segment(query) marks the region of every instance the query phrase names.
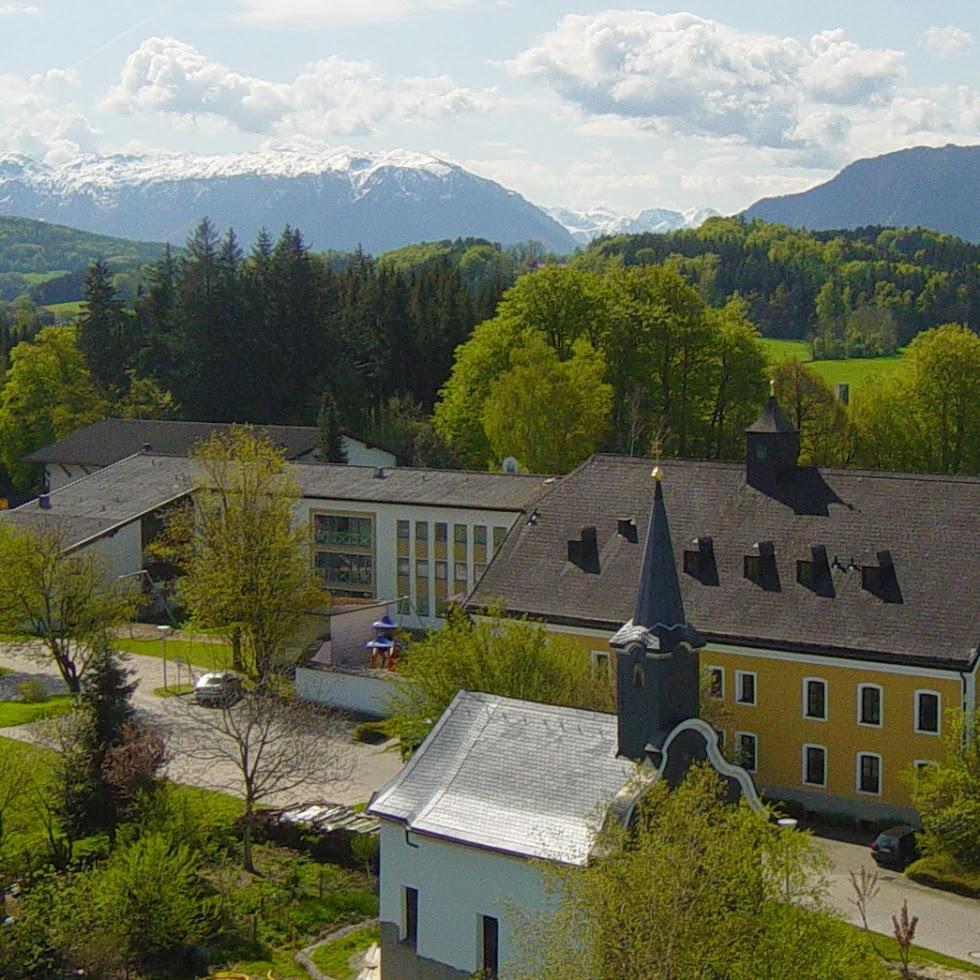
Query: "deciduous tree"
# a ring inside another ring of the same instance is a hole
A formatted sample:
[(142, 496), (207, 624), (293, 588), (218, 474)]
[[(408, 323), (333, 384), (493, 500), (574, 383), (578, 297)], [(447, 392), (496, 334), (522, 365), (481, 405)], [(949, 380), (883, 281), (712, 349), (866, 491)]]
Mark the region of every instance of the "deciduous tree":
[(197, 626), (222, 632), (234, 646), (237, 664), (260, 677), (278, 664), (299, 617), (311, 609), (322, 609), (330, 600), (320, 585), (311, 559), (308, 529), (294, 521), (294, 509), (301, 496), (281, 451), (258, 431), (248, 426), (233, 426), (199, 445), (192, 454), (194, 485), (193, 505), (170, 514), (166, 542), (170, 553), (184, 573), (178, 583), (178, 597)]
[(491, 610), (488, 620), (473, 622), (461, 615), (451, 614), (445, 627), (408, 646), (399, 663), (399, 684), (389, 706), (390, 715), (389, 730), (400, 739), (405, 753), (418, 745), (461, 689), (520, 699), (599, 710), (612, 710), (612, 689), (609, 674), (594, 668), (589, 657), (579, 648), (561, 637), (548, 637), (542, 626), (527, 621), (498, 618)]
[(89, 550), (66, 552), (66, 538), (55, 529), (21, 529), (5, 524), (0, 526), (0, 631), (32, 641), (24, 647), (26, 654), (42, 661), (53, 661), (70, 692), (78, 694), (85, 673), (110, 631), (133, 618), (136, 606), (136, 593), (133, 587), (113, 577), (105, 560)]
[(100, 418), (105, 414), (106, 405), (76, 344), (74, 329), (69, 327), (49, 327), (41, 330), (33, 341), (19, 343), (10, 353), (11, 365), (0, 392), (0, 460), (17, 486), (23, 489), (30, 487), (35, 477), (36, 467), (23, 461), (23, 456), (43, 446), (62, 438), (71, 432)]
[(608, 425), (608, 416), (613, 402), (613, 388), (603, 380), (605, 369), (604, 359), (583, 338), (575, 342), (572, 355), (564, 361), (537, 333), (527, 333), (523, 346), (511, 352), (511, 369), (492, 382), (483, 411), (483, 426), (496, 463), (508, 456), (516, 457), (524, 469), (537, 473), (566, 473), (596, 450)]
[(596, 858), (585, 868), (550, 866), (541, 869), (555, 901), (551, 909), (518, 916), (516, 935), (522, 958), (514, 975), (545, 980), (612, 980), (626, 976), (661, 980), (713, 976), (742, 980), (779, 980), (786, 977), (814, 980), (836, 977), (884, 978), (890, 975), (861, 937), (856, 937), (824, 907), (820, 874), (826, 862), (815, 841), (801, 832), (780, 830), (745, 804), (732, 806), (723, 801), (721, 783), (710, 768), (696, 766), (675, 791), (658, 782), (640, 801), (633, 827), (608, 826), (597, 832)]

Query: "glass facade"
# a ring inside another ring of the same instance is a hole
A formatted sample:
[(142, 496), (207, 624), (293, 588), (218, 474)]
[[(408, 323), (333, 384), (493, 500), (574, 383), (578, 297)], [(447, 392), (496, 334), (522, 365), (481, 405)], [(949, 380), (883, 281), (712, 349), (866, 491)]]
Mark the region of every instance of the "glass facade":
[(326, 588), (335, 595), (354, 597), (374, 597), (376, 593), (374, 543), (374, 516), (337, 513), (313, 514), (314, 564), (322, 577)]

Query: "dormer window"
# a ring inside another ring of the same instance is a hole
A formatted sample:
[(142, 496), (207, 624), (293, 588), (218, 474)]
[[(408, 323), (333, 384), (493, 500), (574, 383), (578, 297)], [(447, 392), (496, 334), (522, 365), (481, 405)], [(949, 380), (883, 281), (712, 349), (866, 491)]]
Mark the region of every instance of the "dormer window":
[(708, 536), (700, 536), (691, 540), (690, 547), (683, 551), (683, 569), (686, 574), (690, 575), (705, 584), (718, 585), (717, 569), (713, 546), (713, 539)]
[(826, 548), (821, 545), (813, 545), (810, 550), (810, 558), (797, 560), (796, 571), (797, 582), (804, 587), (821, 594), (833, 594), (829, 563)]
[(896, 571), (890, 551), (885, 550), (876, 552), (877, 564), (861, 565), (862, 588), (886, 602), (901, 602), (901, 594), (899, 589)]
[(768, 590), (778, 589), (779, 585), (775, 559), (774, 546), (771, 541), (762, 541), (754, 544), (750, 552), (743, 556), (743, 573), (745, 578)]

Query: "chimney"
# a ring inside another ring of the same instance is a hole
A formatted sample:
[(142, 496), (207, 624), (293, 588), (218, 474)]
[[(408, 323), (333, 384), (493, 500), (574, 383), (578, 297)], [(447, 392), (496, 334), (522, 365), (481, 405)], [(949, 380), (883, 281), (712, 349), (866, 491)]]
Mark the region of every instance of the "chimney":
[(593, 574), (598, 574), (600, 570), (596, 528), (592, 525), (581, 528), (580, 539), (568, 539), (567, 544), (567, 554), (568, 560), (584, 571)]
[(51, 501), (50, 494), (46, 493), (41, 493), (38, 498), (38, 502), (40, 509), (47, 510), (51, 510)]
[(386, 478), (384, 467), (379, 466), (375, 468), (374, 474), (374, 478), (381, 480)]
[(143, 453), (147, 453), (151, 452), (152, 448), (152, 444), (148, 442), (144, 442), (142, 445), (141, 450)]

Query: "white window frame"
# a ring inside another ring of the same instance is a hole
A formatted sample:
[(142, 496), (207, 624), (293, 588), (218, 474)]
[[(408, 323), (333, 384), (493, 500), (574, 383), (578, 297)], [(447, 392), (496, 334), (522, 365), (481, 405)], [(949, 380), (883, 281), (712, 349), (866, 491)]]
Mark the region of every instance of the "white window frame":
[(600, 675), (600, 670), (604, 670), (607, 678), (612, 678), (612, 672), (611, 653), (601, 650), (590, 650), (590, 662), (592, 677), (597, 679)]
[[(878, 684), (867, 682), (861, 682), (857, 687), (856, 722), (861, 727), (882, 728), (884, 721), (884, 690), (882, 686)], [(863, 691), (868, 688), (877, 690), (879, 694), (879, 722), (875, 723), (862, 721), (863, 697)]]
[[(726, 675), (725, 668), (719, 665), (705, 665), (705, 669), (708, 671), (712, 678), (708, 688), (708, 697), (716, 701), (721, 701), (725, 699), (726, 689)], [(711, 685), (713, 682), (714, 671), (720, 674), (721, 683), (720, 688), (720, 695), (715, 696), (711, 694)]]
[[(826, 788), (827, 784), (827, 777), (829, 753), (826, 746), (815, 743), (803, 743), (801, 751), (801, 781), (803, 785), (820, 788)], [(824, 779), (822, 783), (811, 782), (807, 778), (807, 749), (818, 749), (822, 751), (824, 756)]]
[[(817, 720), (823, 722), (827, 721), (829, 713), (828, 697), (829, 691), (829, 685), (825, 678), (813, 676), (803, 678), (801, 687), (802, 701), (802, 718), (809, 720)], [(823, 687), (824, 716), (813, 716), (808, 713), (808, 685), (811, 683), (820, 683)]]
[[(855, 756), (856, 762), (856, 791), (861, 794), (867, 796), (874, 796), (881, 797), (884, 779), (884, 770), (882, 756), (878, 753), (863, 751), (858, 751)], [(861, 784), (861, 762), (864, 757), (872, 757), (878, 759), (878, 787), (877, 791), (871, 791), (862, 789)]]
[[(751, 671), (736, 670), (735, 675), (735, 703), (739, 705), (748, 706), (758, 706), (758, 681), (757, 672)], [(741, 700), (742, 686), (742, 678), (746, 676), (752, 676), (753, 680), (753, 689), (754, 701)]]
[[(942, 693), (931, 689), (917, 689), (914, 693), (914, 730), (916, 734), (923, 734), (937, 736), (941, 734), (942, 724)], [(924, 694), (935, 696), (937, 700), (937, 727), (935, 731), (925, 730), (920, 727), (920, 696)]]
[(924, 768), (937, 765), (936, 760), (922, 759), (915, 759), (913, 763), (914, 781), (917, 782), (921, 771)]
[[(747, 772), (758, 773), (759, 753), (758, 735), (754, 732), (742, 731), (734, 731), (734, 743), (733, 750), (735, 754), (736, 764), (745, 768)], [(754, 766), (750, 768), (744, 765), (741, 760), (741, 740), (743, 736), (747, 736), (753, 739), (755, 748), (754, 755)]]

